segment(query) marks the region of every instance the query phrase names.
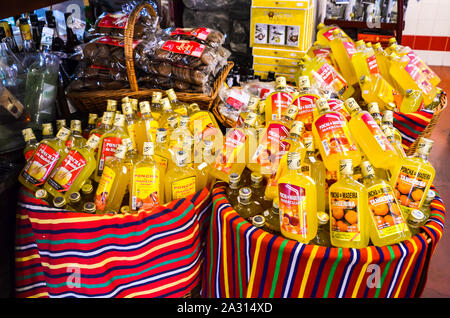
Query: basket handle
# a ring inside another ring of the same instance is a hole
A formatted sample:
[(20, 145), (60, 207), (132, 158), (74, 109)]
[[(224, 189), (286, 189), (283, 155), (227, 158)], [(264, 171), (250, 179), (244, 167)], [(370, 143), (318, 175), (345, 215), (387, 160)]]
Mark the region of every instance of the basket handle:
[(131, 91), (138, 92), (138, 87), (135, 70), (134, 63), (133, 50), (134, 30), (135, 24), (138, 19), (140, 14), (143, 9), (147, 9), (147, 12), (156, 19), (157, 15), (154, 9), (150, 4), (146, 3), (141, 3), (135, 7), (128, 18), (125, 30), (124, 39), (124, 49), (126, 66), (129, 83)]

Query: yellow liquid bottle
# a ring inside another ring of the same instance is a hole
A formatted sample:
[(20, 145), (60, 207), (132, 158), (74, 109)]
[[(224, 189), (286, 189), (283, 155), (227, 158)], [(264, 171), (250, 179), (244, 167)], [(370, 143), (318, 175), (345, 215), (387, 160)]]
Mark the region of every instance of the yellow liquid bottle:
[(174, 90), (175, 89), (170, 89), (166, 90), (166, 93), (172, 106), (173, 111), (179, 114), (180, 116), (187, 115), (188, 111), (188, 104), (180, 101), (177, 96)]
[(258, 96), (251, 96), (247, 105), (246, 109), (241, 110), (241, 111), (238, 118), (235, 125), (242, 126), (245, 120), (247, 115), (250, 113), (258, 113), (259, 107), (261, 100)]
[(40, 140), (51, 139), (55, 137), (54, 135), (53, 126), (51, 123), (43, 123), (42, 126), (42, 139)]
[(150, 209), (158, 205), (163, 204), (164, 200), (163, 183), (160, 176), (160, 171), (156, 163), (153, 159), (154, 151), (154, 144), (151, 142), (145, 142), (144, 145), (143, 156), (141, 160), (137, 161), (131, 171), (130, 184), (129, 182), (130, 199), (129, 204), (131, 212), (135, 212), (141, 209)]
[(66, 128), (62, 128), (58, 133), (54, 139), (45, 139), (40, 142), (37, 148), (27, 162), (18, 177), (19, 182), (27, 188), (34, 192), (35, 192), (44, 184), (51, 174), (54, 169), (59, 165), (66, 154), (66, 148), (65, 143), (70, 134), (70, 130)]
[(99, 182), (102, 174), (103, 173), (103, 169), (108, 160), (109, 160), (113, 157), (115, 152), (118, 145), (121, 144), (123, 139), (129, 138), (125, 128), (125, 119), (123, 114), (118, 114), (115, 116), (113, 128), (108, 131), (102, 135), (100, 140), (99, 147), (97, 155), (97, 167), (95, 171), (94, 178), (95, 182)]
[(314, 120), (313, 114), (316, 107), (315, 106), (316, 101), (321, 97), (318, 92), (312, 89), (309, 77), (307, 76), (301, 76), (298, 78), (299, 94), (295, 95), (292, 103), (298, 107), (298, 111), (295, 120), (303, 122), (305, 129), (309, 132), (311, 132), (313, 120)]
[(403, 210), (404, 214), (408, 215), (412, 209), (420, 209), (433, 182), (435, 175), (435, 170), (432, 165), (428, 160), (428, 157), (432, 147), (433, 141), (429, 139), (421, 137), (418, 142), (416, 150), (413, 156), (401, 159), (392, 171), (392, 175), (390, 182), (393, 188), (397, 198)]
[(106, 111), (103, 114), (99, 127), (91, 130), (90, 133), (89, 137), (93, 134), (94, 134), (101, 138), (103, 134), (110, 130), (112, 128), (113, 120), (115, 116), (115, 113)]
[[(253, 113), (248, 115), (244, 123), (243, 127), (236, 127), (228, 130), (224, 138), (223, 146), (219, 149), (217, 157), (212, 165), (211, 174), (215, 178), (229, 183), (230, 174), (235, 173), (241, 175), (246, 166), (248, 160), (250, 149), (251, 148), (256, 147), (257, 141), (256, 132), (253, 125), (256, 121), (256, 114)], [(253, 147), (249, 145), (253, 143)]]
[(71, 193), (78, 192), (94, 171), (96, 167), (95, 150), (98, 146), (100, 138), (93, 134), (83, 146), (74, 146), (64, 157), (60, 163), (52, 172), (44, 185), (44, 188), (55, 197), (59, 195), (64, 195), (67, 202)]
[(333, 246), (347, 248), (363, 248), (369, 245), (369, 210), (367, 197), (368, 197), (367, 191), (364, 186), (353, 178), (352, 159), (345, 159), (340, 161), (339, 174), (338, 181), (331, 185), (329, 191), (330, 226), (331, 242)]
[(400, 112), (405, 113), (409, 113), (414, 112), (418, 110), (422, 107), (423, 99), (421, 92), (416, 90), (407, 89), (404, 97), (400, 106)]
[(66, 145), (69, 149), (73, 147), (82, 147), (86, 142), (87, 141), (82, 135), (81, 121), (79, 120), (71, 120), (70, 128), (71, 132), (71, 136), (70, 134), (68, 141), (67, 139)]
[(351, 62), (352, 56), (356, 53), (356, 49), (354, 43), (346, 38), (342, 36), (341, 30), (338, 29), (333, 31), (333, 39), (329, 44), (333, 54), (339, 67), (339, 69), (346, 80), (350, 85), (355, 85), (358, 81), (355, 71)]
[(38, 147), (39, 143), (38, 143), (33, 131), (31, 128), (27, 128), (22, 130), (22, 134), (24, 138), (25, 143), (25, 147), (23, 151), (24, 156), (26, 161), (32, 156), (34, 152)]
[(377, 102), (381, 111), (382, 110), (389, 109), (389, 104), (395, 102), (394, 94), (396, 93), (395, 89), (386, 81), (380, 76), (371, 75), (367, 76), (363, 75), (360, 80), (359, 83), (361, 90), (361, 95), (366, 103)]
[(215, 143), (214, 149), (217, 149), (218, 145), (222, 142), (223, 138), (223, 134), (216, 119), (212, 113), (205, 110), (201, 110), (198, 104), (193, 103), (188, 106), (188, 114), (190, 118), (189, 123), (189, 129), (194, 138), (194, 142), (199, 142), (206, 139), (210, 140)]
[(356, 49), (356, 53), (352, 55), (351, 61), (353, 65), (357, 78), (361, 78), (361, 76), (380, 76), (380, 72), (376, 57), (374, 50), (366, 46), (363, 40), (355, 42)]
[(87, 140), (89, 137), (91, 129), (92, 130), (96, 128), (96, 124), (98, 119), (98, 115), (95, 113), (89, 113), (88, 122), (88, 124), (82, 132), (82, 136)]
[(388, 55), (384, 49), (382, 47), (380, 43), (376, 43), (373, 47), (375, 54), (375, 55), (381, 76), (393, 87), (394, 87), (396, 91), (399, 91), (399, 87), (400, 87), (390, 74), (390, 60)]
[(382, 116), (377, 102), (372, 102), (367, 104), (367, 110), (378, 125), (381, 127), (382, 123)]
[(190, 195), (201, 189), (197, 189), (197, 177), (195, 169), (190, 165), (189, 165), (187, 153), (183, 150), (178, 150), (175, 155), (175, 165), (172, 165), (170, 169), (168, 169), (165, 179), (165, 193), (166, 201), (170, 202), (174, 200), (185, 198)]
[(175, 153), (179, 150), (181, 150), (185, 139), (186, 139), (190, 137), (194, 138), (189, 128), (190, 118), (188, 115), (181, 115), (180, 118), (178, 127), (172, 130), (169, 136), (169, 147), (172, 151), (170, 152)]
[(333, 32), (336, 30), (340, 31), (342, 35), (350, 41), (352, 41), (350, 37), (341, 29), (338, 26), (334, 25), (326, 25), (320, 22), (317, 26), (317, 31), (316, 35), (317, 41), (320, 44), (327, 46), (329, 46), (330, 43), (334, 38)]
[(391, 128), (394, 132), (394, 137), (401, 145), (402, 143), (402, 136), (399, 130), (395, 128), (393, 124), (394, 116), (394, 112), (391, 110), (385, 110), (382, 115), (382, 118), (381, 125), (385, 125)]
[(103, 214), (111, 212), (118, 212), (129, 183), (130, 175), (130, 170), (129, 165), (126, 164), (124, 159), (126, 154), (127, 148), (125, 144), (120, 144), (117, 148), (113, 159), (106, 164), (99, 183), (96, 190), (94, 202), (96, 206), (96, 210), (98, 214)]
[(67, 124), (65, 119), (57, 119), (56, 122), (56, 131), (59, 131), (61, 128), (66, 127), (67, 127)]
[(156, 139), (154, 153), (153, 157), (159, 168), (162, 174), (165, 175), (169, 164), (172, 160), (172, 155), (169, 149), (169, 145), (167, 135), (167, 130), (163, 128), (158, 128), (156, 134)]
[(296, 105), (291, 104), (282, 115), (280, 119), (272, 120), (268, 123), (267, 127), (262, 135), (256, 151), (250, 156), (250, 160), (247, 164), (248, 168), (253, 171), (259, 172), (264, 175), (269, 176), (276, 172), (281, 155), (285, 152), (288, 145), (284, 140), (289, 136), (289, 132), (293, 121), (297, 115), (298, 109)]
[(126, 138), (122, 139), (122, 144), (125, 145), (126, 149), (126, 153), (124, 161), (124, 163), (128, 165), (129, 170), (131, 171), (134, 166), (138, 161), (142, 159), (142, 157), (134, 146), (131, 140), (131, 138)]
[(325, 211), (325, 203), (326, 199), (325, 192), (325, 182), (326, 170), (324, 165), (322, 161), (318, 159), (315, 155), (315, 148), (313, 139), (312, 135), (304, 138), (304, 143), (306, 150), (306, 155), (301, 165), (301, 171), (303, 175), (308, 176), (312, 178), (316, 185), (317, 201), (317, 207), (318, 211)]
[(161, 101), (162, 97), (162, 92), (160, 92), (156, 91), (152, 93), (152, 98), (150, 108), (151, 113), (154, 118), (158, 121), (160, 120), (162, 113), (163, 110), (162, 109)]
[(169, 118), (176, 118), (176, 124), (178, 125), (180, 114), (173, 111), (169, 98), (165, 97), (160, 100), (160, 102), (162, 106), (162, 112), (161, 116), (159, 120), (159, 126), (168, 130), (168, 132), (171, 130)]
[(387, 125), (381, 125), (381, 128), (386, 137), (395, 149), (397, 155), (400, 159), (404, 158), (408, 157), (407, 156), (403, 147), (399, 141), (394, 137), (394, 130), (390, 127)]
[(302, 174), (301, 169), (300, 153), (296, 152), (291, 152), (287, 153), (288, 171), (280, 179), (278, 185), (278, 195), (281, 233), (284, 237), (295, 240), (302, 243), (307, 243), (313, 239), (316, 235), (318, 222), (317, 217), (317, 197), (316, 186), (313, 180), (309, 177)]
[(239, 194), (235, 205), (233, 205), (234, 210), (243, 218), (249, 221), (253, 217), (263, 213), (261, 206), (255, 203), (253, 199), (253, 194), (251, 188), (247, 187), (242, 187), (244, 188), (239, 189)]
[(280, 119), (287, 109), (292, 102), (294, 96), (286, 89), (287, 85), (286, 78), (282, 76), (276, 77), (275, 91), (268, 95), (265, 101), (265, 120), (266, 124), (274, 120)]
[(319, 115), (315, 120), (312, 127), (315, 145), (318, 147), (323, 161), (327, 170), (334, 171), (338, 171), (339, 165), (339, 161), (342, 159), (352, 159), (352, 161), (355, 165), (359, 165), (361, 157), (361, 154), (350, 134), (346, 120), (342, 114), (331, 111), (326, 99), (319, 99), (316, 103)]
[(136, 132), (136, 146), (138, 150), (143, 148), (143, 142), (148, 141), (155, 142), (156, 138), (156, 132), (159, 127), (159, 123), (152, 115), (150, 108), (150, 104), (147, 100), (139, 103), (141, 116), (141, 120), (138, 121)]
[(331, 51), (330, 47), (328, 45), (324, 45), (320, 43), (317, 41), (315, 41), (312, 46), (308, 49), (307, 54), (309, 57), (313, 58), (317, 56), (324, 58), (329, 64), (334, 64), (334, 58)]
[(139, 128), (142, 124), (142, 120), (136, 116), (136, 114), (133, 109), (132, 104), (128, 102), (129, 103), (122, 104), (122, 109), (125, 117), (126, 127), (127, 136), (128, 135), (132, 141), (134, 147), (139, 151), (138, 144), (143, 146), (143, 140), (146, 136), (143, 134), (138, 134)]
[(262, 213), (265, 218), (266, 222), (266, 226), (269, 232), (276, 235), (280, 235), (281, 233), (280, 221), (279, 208), (279, 204), (278, 197), (273, 200), (271, 208), (266, 210)]
[(369, 224), (370, 239), (375, 246), (384, 246), (398, 243), (411, 237), (410, 232), (397, 200), (393, 189), (387, 180), (376, 178), (374, 170), (369, 161), (365, 161), (361, 164), (364, 186), (366, 187), (368, 195), (368, 202), (370, 210), (370, 219)]
[(349, 129), (351, 134), (362, 150), (374, 167), (384, 169), (389, 169), (397, 162), (399, 158), (394, 148), (385, 135), (378, 124), (375, 121), (369, 112), (362, 110), (354, 99), (350, 98), (345, 101), (345, 105), (352, 117), (348, 124)]
[(194, 161), (194, 168), (196, 172), (197, 176), (196, 183), (196, 189), (202, 189), (206, 187), (210, 190), (215, 180), (210, 174), (211, 166), (215, 159), (215, 156), (213, 155), (214, 149), (214, 143), (209, 140), (204, 140), (203, 143), (202, 159)]

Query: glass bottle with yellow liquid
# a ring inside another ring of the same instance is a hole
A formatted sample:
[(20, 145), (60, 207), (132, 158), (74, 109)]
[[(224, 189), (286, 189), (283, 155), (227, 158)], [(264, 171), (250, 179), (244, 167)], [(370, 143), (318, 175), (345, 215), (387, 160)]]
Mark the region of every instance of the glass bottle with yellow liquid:
[(263, 212), (261, 206), (255, 203), (252, 197), (253, 195), (251, 188), (247, 187), (244, 187), (239, 190), (239, 195), (237, 198), (237, 203), (233, 207), (236, 212), (244, 219), (248, 220), (254, 216), (261, 214)]
[(280, 222), (279, 207), (279, 203), (278, 198), (275, 198), (272, 203), (272, 208), (268, 209), (263, 212), (263, 216), (265, 217), (266, 222), (266, 226), (269, 232), (273, 233), (271, 234), (279, 235), (281, 231)]
[(169, 119), (170, 118), (176, 118), (177, 125), (178, 125), (180, 114), (173, 111), (169, 98), (165, 97), (160, 100), (161, 105), (162, 107), (162, 111), (161, 116), (159, 120), (159, 126), (168, 130), (168, 131), (171, 130)]
[(303, 122), (304, 126), (307, 131), (311, 132), (313, 120), (314, 120), (313, 114), (315, 107), (316, 100), (320, 98), (319, 93), (315, 90), (312, 89), (309, 77), (307, 76), (300, 76), (298, 80), (299, 90), (299, 94), (295, 95), (292, 103), (298, 107), (298, 111), (295, 120)]
[(250, 170), (259, 172), (264, 175), (271, 176), (276, 170), (281, 157), (280, 153), (284, 154), (288, 145), (284, 140), (288, 137), (293, 122), (297, 115), (298, 109), (297, 105), (291, 104), (282, 115), (280, 119), (270, 120), (267, 125), (267, 127), (262, 135), (256, 150), (251, 156), (247, 166)]
[(92, 135), (85, 144), (86, 145), (72, 147), (70, 151), (64, 157), (61, 162), (52, 172), (43, 187), (53, 196), (64, 195), (67, 202), (71, 193), (79, 191), (84, 183), (87, 181), (96, 168), (95, 153), (94, 151), (98, 146), (100, 139), (97, 135)]
[(381, 75), (397, 92), (399, 88), (399, 86), (395, 80), (394, 80), (390, 74), (389, 70), (390, 66), (390, 62), (389, 57), (385, 50), (382, 47), (380, 43), (373, 44), (373, 48), (375, 55), (377, 63)]
[(380, 127), (375, 121), (369, 112), (362, 110), (353, 98), (350, 98), (345, 101), (345, 105), (352, 117), (348, 124), (349, 129), (351, 134), (371, 163), (377, 168), (388, 169), (392, 167), (399, 158), (394, 148), (384, 134)]
[(147, 101), (143, 101), (139, 103), (140, 108), (141, 118), (138, 122), (136, 133), (136, 141), (137, 145), (136, 146), (138, 150), (143, 148), (143, 143), (146, 141), (150, 141), (155, 142), (156, 138), (156, 132), (159, 127), (159, 123), (152, 115), (150, 108), (150, 103)]
[(65, 144), (70, 134), (70, 130), (66, 128), (62, 128), (53, 139), (44, 139), (40, 141), (37, 148), (29, 159), (20, 173), (18, 179), (21, 184), (32, 191), (35, 192), (44, 184), (51, 174), (54, 169), (61, 163), (66, 154), (66, 148)]
[(53, 129), (53, 125), (50, 123), (43, 123), (42, 126), (42, 139), (40, 140), (51, 139), (55, 137)]
[(369, 245), (369, 217), (368, 196), (366, 188), (360, 183), (353, 179), (353, 168), (351, 159), (344, 159), (340, 161), (338, 181), (331, 185), (329, 189), (330, 228), (331, 240), (332, 245), (336, 247), (351, 248), (363, 248)]
[(109, 160), (113, 157), (115, 152), (118, 145), (122, 143), (122, 140), (129, 137), (126, 131), (125, 124), (125, 119), (123, 114), (117, 114), (114, 119), (114, 123), (113, 128), (106, 132), (102, 135), (100, 140), (99, 147), (97, 155), (97, 167), (95, 171), (94, 178), (95, 182), (99, 182), (102, 174), (103, 173), (103, 169), (108, 160)]
[(179, 114), (180, 116), (189, 114), (188, 113), (188, 104), (183, 102), (179, 100), (174, 90), (175, 89), (170, 89), (166, 90), (166, 93), (172, 106), (173, 111)]
[(361, 154), (350, 134), (345, 117), (340, 113), (331, 111), (326, 99), (320, 98), (322, 99), (317, 100), (316, 105), (319, 115), (314, 122), (312, 128), (315, 144), (319, 150), (322, 159), (327, 170), (332, 171), (338, 171), (339, 167), (339, 161), (342, 159), (351, 159), (355, 165), (359, 165), (361, 158)]
[(310, 177), (306, 176), (301, 173), (301, 166), (300, 153), (296, 152), (290, 152), (287, 154), (288, 170), (280, 179), (278, 183), (278, 193), (281, 233), (284, 237), (295, 240), (302, 243), (307, 243), (315, 237), (317, 232), (317, 197), (316, 186), (314, 182)]
[(179, 121), (179, 125), (173, 130), (172, 131), (169, 137), (169, 147), (172, 151), (172, 153), (176, 153), (177, 151), (182, 149), (182, 147), (184, 140), (190, 137), (193, 137), (191, 132), (189, 128), (190, 117), (187, 115), (181, 115)]
[(371, 242), (376, 246), (384, 246), (398, 243), (411, 237), (410, 232), (397, 200), (393, 189), (387, 180), (381, 179), (375, 176), (375, 172), (370, 162), (364, 161), (361, 165), (363, 179), (363, 183), (367, 190), (368, 196), (368, 202), (370, 210), (370, 224), (369, 229)]
[(381, 127), (382, 123), (382, 116), (377, 102), (372, 102), (367, 104), (367, 110), (372, 117), (379, 126)]
[(127, 149), (126, 144), (120, 144), (117, 148), (113, 159), (106, 164), (99, 183), (96, 189), (94, 203), (95, 201), (96, 209), (98, 214), (104, 214), (110, 212), (118, 212), (119, 210), (124, 196), (127, 191), (131, 174), (130, 167), (124, 161)]
[(104, 134), (112, 128), (113, 122), (115, 115), (115, 113), (106, 111), (103, 114), (99, 127), (91, 130), (89, 136), (89, 137), (93, 134), (97, 135), (100, 139), (101, 138), (103, 134)]
[(418, 141), (417, 147), (413, 156), (404, 158), (398, 161), (394, 169), (391, 170), (392, 174), (390, 182), (393, 187), (404, 214), (408, 215), (412, 209), (419, 209), (421, 208), (434, 179), (435, 175), (435, 170), (431, 163), (427, 160), (432, 147), (433, 141), (422, 136)]
[(59, 131), (61, 128), (66, 127), (67, 127), (67, 124), (65, 119), (59, 119), (57, 120), (56, 121), (56, 131)]
[(399, 158), (406, 158), (407, 156), (403, 147), (400, 143), (394, 136), (394, 129), (393, 129), (387, 125), (381, 125), (381, 128), (386, 137), (389, 141), (395, 150)]
[[(190, 118), (189, 123), (189, 129), (194, 138), (196, 142), (207, 139), (213, 141), (216, 145), (222, 142), (223, 138), (222, 132), (214, 116), (211, 112), (205, 110), (201, 110), (197, 103), (193, 103), (188, 106), (188, 114)], [(214, 147), (215, 149), (218, 147)]]
[(386, 81), (380, 76), (368, 75), (370, 76), (363, 75), (360, 79), (359, 83), (361, 90), (361, 95), (367, 103), (377, 102), (379, 106), (380, 110), (389, 109), (389, 104), (395, 102), (394, 94), (396, 94), (395, 89)]
[(125, 145), (126, 149), (126, 153), (124, 161), (124, 163), (128, 165), (129, 170), (131, 170), (136, 163), (140, 160), (142, 159), (142, 157), (138, 152), (136, 148), (133, 144), (131, 138), (125, 138), (123, 139), (122, 140), (122, 144)]
[(169, 150), (169, 145), (167, 135), (167, 130), (164, 128), (158, 128), (156, 134), (156, 139), (154, 151), (154, 155), (153, 157), (159, 168), (163, 176), (166, 173), (169, 163), (172, 159), (172, 155)]
[(22, 130), (22, 134), (24, 138), (25, 144), (25, 146), (23, 152), (26, 161), (32, 156), (34, 152), (38, 147), (39, 143), (38, 143), (33, 131), (31, 128), (27, 128)]
[(400, 106), (400, 112), (405, 113), (409, 113), (414, 112), (418, 110), (422, 107), (423, 102), (423, 98), (421, 92), (417, 90), (407, 89), (404, 97)]
[(165, 192), (166, 202), (170, 202), (174, 200), (185, 198), (190, 195), (195, 193), (198, 190), (196, 186), (198, 184), (196, 180), (197, 178), (196, 172), (193, 167), (189, 165), (187, 153), (183, 150), (180, 150), (175, 153), (175, 165), (170, 166), (173, 169), (168, 169), (165, 179)]
[(95, 113), (89, 113), (88, 118), (88, 123), (84, 130), (82, 131), (82, 135), (87, 141), (88, 137), (89, 139), (90, 131), (96, 128), (96, 124), (98, 119), (98, 115)]
[(400, 132), (397, 128), (395, 128), (393, 123), (394, 121), (394, 112), (391, 110), (385, 110), (382, 115), (382, 118), (381, 125), (385, 125), (392, 129), (394, 133), (394, 137), (401, 145), (402, 141), (402, 136)]
[(351, 85), (358, 83), (358, 78), (351, 62), (352, 56), (356, 53), (356, 49), (354, 43), (347, 38), (343, 36), (341, 30), (335, 29), (332, 34), (334, 38), (330, 42), (330, 48), (342, 74), (348, 83)]
[(231, 173), (229, 179), (229, 183), (226, 189), (226, 195), (229, 202), (232, 206), (236, 206), (234, 205), (237, 204), (237, 198), (239, 195), (239, 191), (242, 186), (241, 179), (241, 175), (237, 173)]
[(304, 137), (304, 143), (306, 150), (306, 155), (301, 165), (301, 171), (304, 175), (312, 178), (316, 185), (317, 201), (317, 209), (320, 211), (325, 211), (325, 203), (326, 199), (325, 192), (325, 180), (326, 170), (324, 165), (322, 161), (315, 157), (315, 150), (314, 141), (313, 137)]
[(219, 150), (210, 172), (215, 178), (229, 183), (229, 178), (232, 173), (237, 173), (241, 175), (245, 168), (249, 157), (249, 150), (252, 144), (254, 148), (256, 148), (257, 140), (256, 131), (253, 126), (256, 121), (256, 114), (252, 113), (246, 117), (243, 127), (230, 128), (224, 138), (223, 146)]
[(86, 142), (87, 141), (82, 135), (81, 121), (79, 120), (71, 120), (70, 126), (71, 134), (68, 139), (66, 143), (67, 148), (78, 147), (82, 147)]
[(130, 202), (129, 204), (131, 212), (135, 212), (141, 209), (150, 209), (156, 206), (164, 203), (164, 183), (161, 179), (161, 173), (156, 163), (153, 158), (154, 152), (154, 146), (153, 142), (145, 142), (143, 152), (142, 159), (136, 162), (131, 171), (130, 184), (129, 182)]
[(202, 189), (206, 187), (210, 190), (215, 180), (210, 174), (211, 166), (215, 159), (214, 152), (214, 143), (209, 140), (203, 140), (203, 145), (202, 158), (198, 162), (194, 161), (194, 168), (196, 172), (197, 176), (197, 182), (196, 189)]
[(274, 120), (280, 120), (288, 107), (291, 105), (293, 98), (293, 94), (287, 90), (287, 86), (286, 77), (280, 76), (276, 78), (275, 86), (275, 90), (266, 97), (265, 102), (265, 122), (268, 123)]
[(146, 135), (142, 134), (138, 134), (139, 127), (142, 125), (142, 119), (138, 118), (130, 102), (122, 104), (122, 110), (125, 117), (126, 128), (126, 132), (129, 137), (132, 141), (134, 147), (139, 151), (138, 144), (143, 145), (143, 141)]
[(153, 117), (158, 121), (160, 120), (162, 113), (162, 106), (160, 102), (162, 98), (162, 92), (156, 91), (155, 90), (152, 94), (152, 97), (150, 106), (150, 110)]
[(331, 247), (330, 229), (329, 222), (329, 215), (325, 212), (321, 211), (317, 212), (317, 218), (319, 223), (317, 233), (315, 238), (310, 241), (310, 244), (327, 247)]

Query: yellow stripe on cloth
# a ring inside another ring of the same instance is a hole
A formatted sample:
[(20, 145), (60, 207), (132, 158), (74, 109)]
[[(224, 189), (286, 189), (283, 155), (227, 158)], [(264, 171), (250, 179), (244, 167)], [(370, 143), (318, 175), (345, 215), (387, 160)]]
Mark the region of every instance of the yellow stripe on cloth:
[(103, 220), (107, 219), (120, 218), (127, 216), (127, 214), (109, 215), (105, 214), (97, 217), (95, 216), (76, 217), (70, 218), (47, 219), (31, 218), (30, 219), (31, 222), (39, 224), (59, 224), (72, 223), (89, 222)]
[(252, 291), (256, 272), (257, 267), (258, 263), (257, 261), (259, 256), (261, 243), (263, 239), (269, 233), (265, 232), (260, 236), (259, 236), (257, 240), (255, 252), (252, 262), (252, 267), (251, 274), (247, 290), (247, 298), (251, 298)]
[[(148, 250), (144, 253), (131, 257), (130, 256), (122, 257), (111, 257), (99, 263), (93, 264), (77, 264), (77, 267), (84, 269), (92, 269), (102, 267), (111, 262), (116, 261), (131, 261), (139, 259), (144, 257), (149, 254), (153, 253), (158, 250), (166, 247), (187, 241), (191, 239), (195, 236), (199, 229), (196, 229), (188, 236), (181, 238), (177, 240), (171, 241), (164, 244), (161, 244), (153, 248)], [(75, 265), (72, 263), (67, 263), (55, 265), (50, 265), (52, 264), (42, 262), (42, 265), (51, 269), (58, 269), (63, 268)]]
[(398, 298), (399, 296), (399, 294), (402, 289), (402, 285), (404, 282), (405, 278), (409, 271), (409, 270), (417, 252), (418, 252), (418, 247), (414, 240), (415, 239), (409, 239), (408, 242), (411, 242), (413, 246), (413, 251), (412, 256), (411, 256), (407, 266), (402, 278), (401, 277), (400, 283), (394, 296), (394, 298)]
[(441, 238), (442, 234), (442, 229), (436, 227), (430, 224), (426, 224), (425, 227), (428, 227), (434, 229), (439, 235), (439, 239)]
[(229, 299), (229, 291), (228, 274), (227, 253), (227, 248), (225, 247), (229, 245), (224, 242), (226, 242), (227, 216), (231, 214), (236, 212), (232, 210), (226, 213), (225, 213), (223, 217), (224, 223), (222, 237), (222, 246), (225, 248), (222, 248), (223, 266), (224, 279), (225, 289), (225, 297)]
[(307, 263), (304, 274), (302, 278), (302, 281), (299, 293), (298, 298), (302, 298), (304, 297), (304, 293), (308, 279), (308, 278), (312, 264), (312, 263), (314, 260), (319, 247), (316, 245), (315, 245), (312, 250), (308, 260)]
[(40, 255), (38, 254), (34, 254), (24, 257), (20, 258), (16, 258), (16, 262), (23, 262), (33, 259), (40, 258)]
[(48, 294), (48, 292), (45, 292), (37, 294), (30, 296), (26, 297), (28, 298), (37, 298), (46, 297), (50, 296)]
[(367, 260), (361, 269), (361, 271), (359, 275), (352, 294), (352, 298), (356, 298), (359, 289), (363, 278), (366, 272), (366, 270), (369, 264), (371, 264), (372, 260), (372, 251), (370, 247), (366, 249), (367, 251)]

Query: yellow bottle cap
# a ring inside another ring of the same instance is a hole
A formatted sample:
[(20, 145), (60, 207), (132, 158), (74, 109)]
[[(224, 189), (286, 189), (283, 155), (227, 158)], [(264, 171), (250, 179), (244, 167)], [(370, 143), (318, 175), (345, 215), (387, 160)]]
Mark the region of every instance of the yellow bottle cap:
[[(128, 148), (127, 147), (125, 143), (124, 145), (124, 140), (122, 140), (122, 144), (119, 144), (116, 148), (114, 156), (120, 159), (124, 159)], [(131, 142), (131, 139), (130, 140)]]
[(86, 142), (86, 146), (93, 150), (95, 150), (98, 146), (101, 138), (95, 134), (92, 134), (88, 139)]
[(321, 114), (325, 112), (330, 111), (330, 107), (328, 103), (326, 98), (318, 98), (316, 102), (316, 107), (320, 115)]
[(307, 152), (314, 152), (315, 150), (314, 140), (312, 136), (305, 136), (303, 139), (303, 143)]
[(144, 142), (143, 151), (143, 155), (146, 156), (153, 156), (154, 154), (154, 143), (152, 142)]
[(143, 101), (139, 103), (140, 110), (141, 114), (150, 114), (151, 112), (150, 107), (150, 103), (147, 101)]
[(347, 175), (352, 175), (353, 173), (352, 159), (341, 159), (339, 162), (339, 170), (340, 174)]
[(162, 92), (156, 91), (155, 90), (152, 94), (152, 103), (159, 103), (162, 97)]
[(301, 165), (301, 157), (299, 152), (288, 152), (287, 157), (287, 164), (289, 169), (292, 170), (296, 170), (300, 169)]
[(62, 141), (67, 141), (71, 133), (71, 132), (68, 128), (64, 127), (62, 127), (58, 132), (56, 136), (56, 138)]
[(349, 99), (345, 100), (344, 104), (351, 115), (353, 113), (361, 110), (360, 106), (358, 104), (354, 98), (347, 98)]
[(416, 153), (424, 155), (429, 155), (431, 151), (434, 141), (430, 139), (424, 137), (420, 137), (418, 142), (417, 144)]
[(43, 123), (42, 126), (42, 134), (45, 135), (53, 135), (53, 127), (51, 123)]
[(364, 161), (360, 164), (361, 170), (362, 175), (365, 177), (369, 176), (373, 176), (374, 175), (374, 171), (373, 167), (370, 162), (366, 160), (367, 161)]
[(325, 212), (321, 211), (317, 212), (317, 217), (320, 225), (324, 225), (328, 223), (329, 219), (329, 214)]
[(304, 129), (304, 123), (301, 121), (294, 121), (292, 125), (290, 130), (290, 134), (294, 135), (301, 136), (302, 133)]

